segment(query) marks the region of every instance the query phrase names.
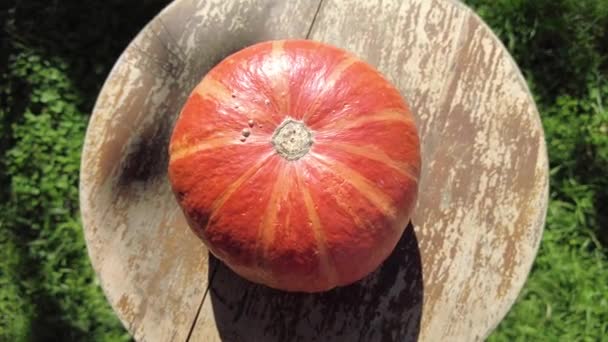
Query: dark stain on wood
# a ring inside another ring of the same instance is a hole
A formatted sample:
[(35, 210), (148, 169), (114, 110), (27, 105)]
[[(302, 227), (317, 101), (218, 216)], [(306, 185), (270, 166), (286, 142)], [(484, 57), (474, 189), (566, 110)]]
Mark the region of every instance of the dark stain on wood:
[(156, 180), (166, 175), (168, 164), (168, 147), (173, 124), (172, 115), (167, 113), (158, 117), (163, 119), (153, 122), (131, 141), (132, 145), (125, 157), (118, 175), (118, 186), (121, 187), (127, 186), (133, 182), (145, 182)]

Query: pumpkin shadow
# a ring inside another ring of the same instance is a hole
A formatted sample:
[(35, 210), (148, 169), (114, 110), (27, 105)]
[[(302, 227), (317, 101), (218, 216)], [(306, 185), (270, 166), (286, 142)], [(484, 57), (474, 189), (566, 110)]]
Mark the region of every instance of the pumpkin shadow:
[(412, 224), (409, 224), (394, 251), (384, 263), (374, 272), (365, 278), (351, 285), (316, 294), (292, 293), (281, 291), (247, 281), (236, 274), (216, 258), (210, 256), (210, 283), (209, 294), (215, 319), (220, 337), (225, 341), (416, 341), (419, 336), (423, 299), (422, 263), (418, 243)]

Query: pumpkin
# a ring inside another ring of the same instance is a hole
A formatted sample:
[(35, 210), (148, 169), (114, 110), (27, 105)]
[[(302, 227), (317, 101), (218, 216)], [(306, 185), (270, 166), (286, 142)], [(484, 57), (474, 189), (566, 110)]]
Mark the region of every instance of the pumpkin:
[(287, 291), (317, 292), (352, 283), (371, 273), (391, 254), (406, 227), (416, 200), (420, 170), (419, 140), (413, 118), (406, 103), (394, 86), (370, 65), (336, 47), (308, 40), (284, 40), (259, 43), (234, 53), (214, 67), (192, 91), (177, 120), (170, 143), (169, 178), (174, 192), (191, 228), (213, 254), (239, 275), (251, 281)]

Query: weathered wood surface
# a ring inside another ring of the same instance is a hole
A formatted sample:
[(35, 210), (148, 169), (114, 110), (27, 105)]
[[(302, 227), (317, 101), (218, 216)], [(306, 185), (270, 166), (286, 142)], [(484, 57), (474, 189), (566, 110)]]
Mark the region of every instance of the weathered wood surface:
[[(419, 338), (425, 341), (457, 340), (464, 341), (483, 339), (500, 321), (514, 302), (527, 277), (541, 238), (548, 196), (548, 163), (542, 128), (535, 105), (524, 80), (509, 54), (487, 26), (469, 9), (457, 2), (434, 0), (357, 1), (331, 0), (324, 3), (310, 37), (343, 47), (366, 59), (391, 78), (411, 103), (421, 135), (423, 162), (419, 201), (413, 220), (421, 254), (424, 298)], [(402, 316), (418, 315), (402, 308)], [(339, 15), (348, 9), (349, 16)]]
[[(548, 167), (543, 132), (533, 100), (518, 69), (500, 42), (474, 13), (456, 1), (440, 0), (402, 0), (242, 1), (209, 1), (176, 0), (146, 27), (121, 57), (102, 91), (92, 117), (83, 154), (81, 202), (89, 252), (108, 298), (125, 324), (138, 340), (245, 341), (304, 341), (481, 340), (501, 321), (522, 288), (539, 245), (546, 211), (548, 188)], [(423, 162), (419, 201), (412, 227), (407, 229), (395, 252), (379, 270), (355, 285), (316, 295), (284, 293), (247, 282), (214, 259), (188, 230), (169, 190), (166, 175), (166, 150), (172, 123), (187, 94), (209, 68), (230, 53), (254, 42), (275, 38), (298, 38), (307, 36), (347, 49), (376, 66), (399, 87), (410, 103), (421, 134)]]
[(120, 58), (101, 91), (90, 122), (84, 147), (81, 171), (81, 208), (89, 253), (106, 295), (122, 321), (138, 341), (183, 341), (187, 339), (208, 286), (208, 253), (188, 228), (172, 194), (166, 177), (168, 144), (174, 120), (191, 90), (211, 67), (230, 53), (259, 41), (291, 37), (305, 37), (318, 7), (318, 1), (288, 2), (279, 0), (201, 1), (183, 0), (170, 5), (137, 36)]

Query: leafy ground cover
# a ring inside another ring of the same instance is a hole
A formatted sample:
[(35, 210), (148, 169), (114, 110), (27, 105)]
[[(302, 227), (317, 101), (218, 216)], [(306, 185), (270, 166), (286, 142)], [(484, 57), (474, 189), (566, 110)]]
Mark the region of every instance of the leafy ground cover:
[[(163, 0), (119, 1), (56, 1), (10, 0), (0, 4), (0, 223), (0, 340), (124, 341), (130, 339), (107, 304), (88, 261), (78, 211), (78, 172), (83, 135), (96, 94), (116, 58), (140, 28), (169, 1)], [(539, 254), (527, 284), (515, 306), (491, 337), (491, 341), (533, 340), (608, 341), (608, 2), (604, 0), (466, 0), (488, 22), (517, 60), (529, 83), (539, 106), (548, 144), (551, 167), (551, 196), (546, 228)]]

